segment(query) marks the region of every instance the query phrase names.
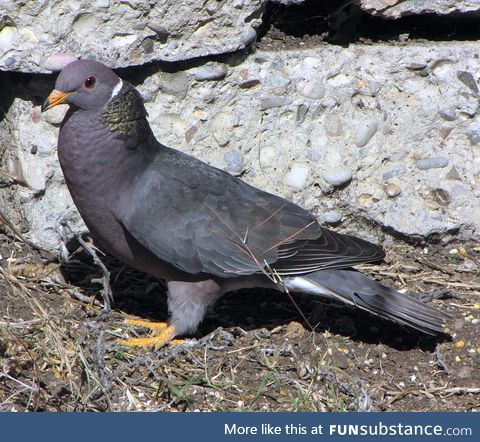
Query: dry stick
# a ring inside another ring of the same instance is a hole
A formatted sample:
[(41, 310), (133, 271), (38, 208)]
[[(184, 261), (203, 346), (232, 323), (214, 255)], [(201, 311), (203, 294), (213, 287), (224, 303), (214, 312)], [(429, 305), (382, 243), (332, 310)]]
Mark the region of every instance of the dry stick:
[(12, 231), (17, 238), (27, 245), (36, 250), (40, 250), (39, 248), (24, 237), (13, 224), (14, 223), (10, 222), (0, 208), (0, 221), (3, 221)]
[(454, 271), (450, 270), (431, 262), (425, 259), (417, 257), (414, 257), (415, 260), (421, 264), (429, 267), (434, 270), (436, 270), (448, 275), (452, 276), (456, 273)]
[(93, 259), (95, 264), (102, 270), (103, 276), (101, 280), (96, 279), (92, 279), (92, 282), (100, 282), (103, 286), (101, 292), (104, 303), (103, 312), (107, 313), (111, 312), (111, 300), (113, 300), (113, 296), (112, 291), (110, 285), (110, 273), (106, 267), (100, 259), (99, 259), (95, 250), (91, 244), (83, 240), (79, 234), (77, 238), (79, 242), (82, 246)]

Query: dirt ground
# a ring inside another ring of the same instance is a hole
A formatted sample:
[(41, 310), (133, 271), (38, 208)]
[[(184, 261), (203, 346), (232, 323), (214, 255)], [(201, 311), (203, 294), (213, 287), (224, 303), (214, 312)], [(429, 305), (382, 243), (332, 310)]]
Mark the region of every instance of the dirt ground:
[(448, 336), (430, 337), (380, 319), (360, 310), (320, 299), (295, 297), (299, 311), (285, 294), (262, 290), (251, 290), (234, 293), (223, 298), (205, 320), (198, 334), (183, 344), (165, 347), (159, 350), (123, 347), (118, 339), (142, 334), (146, 330), (134, 329), (124, 321), (129, 315), (165, 321), (167, 313), (164, 289), (160, 283), (123, 265), (109, 256), (103, 258), (111, 272), (114, 300), (110, 314), (103, 312), (101, 304), (101, 272), (80, 247), (66, 264), (61, 264), (4, 235), (0, 237), (0, 411), (25, 410), (90, 411), (158, 410), (173, 411), (313, 411), (374, 410), (457, 411), (480, 410), (480, 248), (476, 243), (424, 249), (403, 245), (387, 246), (386, 264), (364, 267), (368, 273), (390, 285), (406, 289), (452, 315)]

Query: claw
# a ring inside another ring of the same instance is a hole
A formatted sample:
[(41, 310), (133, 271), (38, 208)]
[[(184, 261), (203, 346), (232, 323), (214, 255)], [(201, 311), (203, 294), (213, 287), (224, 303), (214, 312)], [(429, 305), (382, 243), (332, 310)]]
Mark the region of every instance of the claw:
[(144, 327), (150, 329), (152, 332), (152, 336), (141, 338), (132, 338), (124, 340), (120, 340), (119, 344), (127, 346), (154, 347), (156, 350), (162, 347), (168, 343), (177, 344), (184, 342), (183, 340), (173, 340), (176, 333), (174, 326), (163, 322), (151, 322), (139, 319), (127, 319), (127, 323), (131, 325)]

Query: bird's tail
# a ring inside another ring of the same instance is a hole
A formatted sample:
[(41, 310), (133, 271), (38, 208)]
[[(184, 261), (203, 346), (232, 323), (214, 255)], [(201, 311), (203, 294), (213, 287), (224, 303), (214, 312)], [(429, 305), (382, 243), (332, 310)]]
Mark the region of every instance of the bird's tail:
[(300, 276), (284, 278), (284, 283), (289, 290), (321, 296), (342, 301), (376, 314), (382, 317), (414, 328), (428, 334), (442, 333), (450, 316), (410, 296), (398, 292), (382, 285), (376, 281), (355, 270), (323, 270)]

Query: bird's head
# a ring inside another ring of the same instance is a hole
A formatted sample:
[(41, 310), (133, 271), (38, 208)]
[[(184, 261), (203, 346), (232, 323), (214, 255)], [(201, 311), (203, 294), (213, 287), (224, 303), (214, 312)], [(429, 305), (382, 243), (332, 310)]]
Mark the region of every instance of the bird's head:
[(54, 89), (42, 105), (42, 112), (63, 103), (69, 104), (83, 110), (92, 110), (104, 107), (112, 98), (116, 96), (122, 87), (122, 81), (111, 69), (99, 62), (91, 60), (79, 60), (71, 63), (64, 67), (57, 79)]

